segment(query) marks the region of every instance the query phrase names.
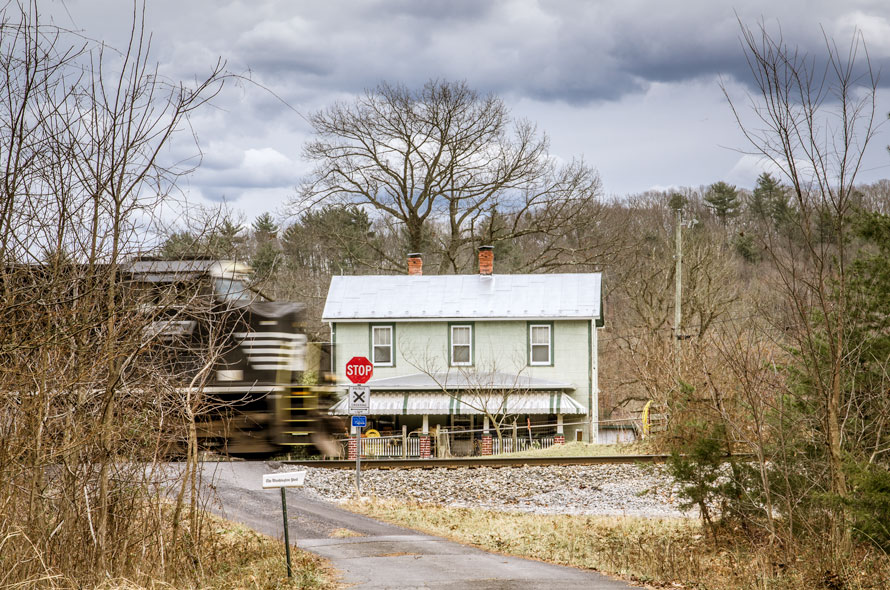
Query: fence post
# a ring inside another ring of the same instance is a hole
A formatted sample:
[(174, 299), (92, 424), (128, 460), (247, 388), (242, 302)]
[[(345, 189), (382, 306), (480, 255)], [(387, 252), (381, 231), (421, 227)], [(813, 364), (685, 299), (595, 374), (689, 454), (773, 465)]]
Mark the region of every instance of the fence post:
[(512, 425), (512, 447), (511, 452), (518, 452), (518, 433), (517, 422), (515, 418)]

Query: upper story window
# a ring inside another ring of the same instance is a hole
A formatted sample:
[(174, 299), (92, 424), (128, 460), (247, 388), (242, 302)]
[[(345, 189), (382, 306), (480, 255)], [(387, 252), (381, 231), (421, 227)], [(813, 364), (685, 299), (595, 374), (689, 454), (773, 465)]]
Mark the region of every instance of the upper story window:
[(450, 364), (453, 366), (468, 366), (472, 364), (473, 355), (472, 354), (472, 324), (465, 325), (450, 325)]
[(394, 325), (373, 325), (371, 329), (372, 361), (375, 366), (394, 366)]
[(530, 365), (553, 365), (552, 336), (553, 324), (529, 324), (529, 357)]

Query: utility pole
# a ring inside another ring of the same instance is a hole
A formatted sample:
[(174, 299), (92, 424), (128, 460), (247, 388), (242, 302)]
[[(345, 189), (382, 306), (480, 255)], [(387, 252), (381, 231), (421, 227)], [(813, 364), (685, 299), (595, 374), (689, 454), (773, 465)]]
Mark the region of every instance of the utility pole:
[(681, 335), (682, 311), (682, 228), (685, 222), (690, 228), (697, 223), (697, 219), (683, 220), (683, 213), (684, 197), (675, 193), (670, 200), (670, 206), (676, 211), (675, 240), (675, 298), (673, 331), (675, 360), (678, 379), (680, 368)]
[(680, 353), (681, 323), (682, 315), (681, 311), (682, 291), (682, 207), (676, 207), (676, 214), (675, 239), (675, 297), (674, 324), (673, 328), (675, 355), (678, 372), (679, 374), (680, 358)]

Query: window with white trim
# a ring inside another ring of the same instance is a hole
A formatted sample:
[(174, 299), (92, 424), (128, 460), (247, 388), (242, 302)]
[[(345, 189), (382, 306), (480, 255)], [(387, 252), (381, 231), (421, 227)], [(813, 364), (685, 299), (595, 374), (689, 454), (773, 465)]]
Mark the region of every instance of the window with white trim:
[(451, 366), (468, 366), (472, 364), (472, 325), (450, 325), (451, 357)]
[(549, 324), (529, 324), (529, 341), (530, 345), (529, 358), (531, 365), (552, 365), (552, 326)]
[(394, 366), (394, 358), (393, 335), (394, 331), (393, 326), (389, 325), (383, 326), (371, 326), (372, 353), (372, 361), (375, 366)]

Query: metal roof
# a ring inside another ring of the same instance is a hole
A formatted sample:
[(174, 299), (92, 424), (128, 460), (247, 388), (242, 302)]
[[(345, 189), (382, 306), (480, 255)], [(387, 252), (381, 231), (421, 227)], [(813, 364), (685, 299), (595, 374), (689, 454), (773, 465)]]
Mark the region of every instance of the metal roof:
[(322, 317), (323, 321), (458, 319), (601, 319), (601, 273), (564, 273), (559, 274), (473, 275), (396, 275), (336, 276), (332, 278)]
[[(511, 414), (586, 414), (585, 408), (569, 396), (558, 392), (517, 393), (495, 401), (485, 399), (485, 395), (473, 394), (424, 393), (385, 393), (375, 392), (371, 395), (369, 411), (369, 415), (484, 415), (484, 408), (494, 415)], [(348, 400), (344, 398), (332, 407), (329, 413), (335, 415), (348, 415)]]
[(373, 390), (403, 391), (484, 390), (571, 390), (576, 388), (570, 383), (533, 378), (526, 375), (497, 372), (472, 372), (455, 371), (444, 373), (421, 373), (371, 380), (366, 384)]
[(202, 276), (227, 277), (250, 274), (253, 270), (249, 266), (235, 261), (225, 260), (183, 259), (185, 260), (135, 260), (122, 265), (121, 269), (124, 273), (129, 273), (139, 280), (146, 282), (169, 282), (194, 279)]

